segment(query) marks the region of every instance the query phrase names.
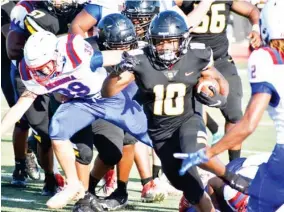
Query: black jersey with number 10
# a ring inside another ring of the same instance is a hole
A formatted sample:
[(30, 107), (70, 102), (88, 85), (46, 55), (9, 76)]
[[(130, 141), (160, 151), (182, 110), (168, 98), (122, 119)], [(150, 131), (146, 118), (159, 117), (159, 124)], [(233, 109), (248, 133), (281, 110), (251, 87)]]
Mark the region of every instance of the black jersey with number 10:
[(136, 55), (140, 62), (133, 70), (139, 90), (139, 96), (148, 120), (148, 131), (151, 138), (157, 140), (163, 139), (171, 137), (172, 133), (181, 126), (182, 123), (195, 113), (195, 102), (193, 89), (201, 75), (202, 70), (212, 62), (212, 50), (209, 48), (205, 48), (205, 44), (192, 44), (187, 53), (180, 58), (177, 62), (168, 68), (159, 64), (149, 51), (149, 47), (136, 51), (140, 53)]

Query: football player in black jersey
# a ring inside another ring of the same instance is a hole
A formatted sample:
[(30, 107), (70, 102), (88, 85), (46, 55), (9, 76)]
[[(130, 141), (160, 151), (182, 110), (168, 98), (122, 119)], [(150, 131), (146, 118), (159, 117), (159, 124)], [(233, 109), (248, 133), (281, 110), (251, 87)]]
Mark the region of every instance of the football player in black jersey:
[[(15, 5), (15, 3), (11, 1), (1, 1), (1, 41), (2, 45), (1, 52), (1, 87), (4, 95), (10, 108), (15, 104), (15, 95), (10, 76), (14, 72), (10, 70), (11, 65), (11, 61), (8, 57), (6, 49), (6, 37), (8, 33), (10, 25), (11, 20), (10, 19), (10, 14), (12, 10)], [(26, 186), (27, 180), (26, 157), (26, 147), (29, 127), (27, 122), (25, 119), (21, 119), (20, 121), (16, 123), (14, 128), (13, 135), (13, 145), (15, 160), (15, 169), (13, 172), (11, 184), (15, 186), (23, 187)]]
[[(179, 176), (179, 170), (181, 166), (181, 162), (173, 157), (173, 154), (180, 151), (186, 153), (202, 148), (206, 146), (206, 137), (205, 128), (201, 114), (197, 110), (197, 102), (194, 97), (194, 88), (200, 77), (205, 76), (209, 76), (215, 78), (220, 84), (220, 94), (216, 94), (213, 98), (205, 98), (204, 103), (215, 103), (220, 102), (219, 106), (221, 107), (225, 105), (228, 92), (228, 83), (218, 71), (212, 67), (212, 52), (210, 48), (205, 48), (205, 44), (193, 44), (189, 45), (190, 38), (188, 28), (183, 17), (173, 11), (166, 11), (161, 13), (152, 20), (148, 33), (148, 38), (150, 45), (141, 50), (136, 50), (132, 53), (136, 55), (133, 59), (138, 64), (128, 71), (121, 72), (120, 68), (111, 74), (105, 82), (102, 94), (107, 97), (115, 94), (126, 86), (128, 80), (131, 81), (135, 78), (139, 89), (137, 99), (144, 106), (144, 110), (148, 119), (148, 131), (154, 145), (155, 151), (161, 160), (163, 170), (166, 175), (174, 187), (183, 191), (186, 198), (200, 211), (214, 211), (211, 201), (205, 193), (196, 168), (192, 169), (183, 176)], [(225, 173), (225, 169), (219, 169), (217, 158), (205, 165), (208, 168), (216, 170), (222, 177)]]
[[(222, 113), (226, 120), (225, 131), (226, 132), (232, 128), (236, 122), (240, 120), (242, 116), (242, 111), (241, 102), (243, 94), (242, 89), (242, 84), (233, 60), (228, 53), (228, 47), (229, 43), (226, 34), (227, 23), (229, 19), (230, 11), (235, 12), (243, 16), (248, 18), (253, 25), (252, 30), (249, 36), (251, 40), (251, 43), (254, 48), (260, 46), (261, 42), (258, 23), (259, 17), (259, 10), (250, 3), (242, 1), (217, 1), (212, 3), (211, 8), (198, 27), (193, 30), (192, 37), (193, 35), (192, 41), (205, 43), (206, 45), (211, 47), (213, 51), (214, 65), (223, 75), (229, 83), (230, 87), (230, 90), (227, 101), (227, 106), (221, 110)], [(181, 0), (179, 5), (185, 14), (191, 12), (200, 1), (183, 1)], [(230, 161), (236, 158), (240, 157), (241, 146), (237, 146), (230, 150), (229, 151), (229, 157)]]
[[(117, 210), (126, 205), (128, 200), (127, 185), (130, 173), (134, 160), (134, 158), (141, 180), (142, 188), (141, 197), (142, 201), (149, 202), (161, 201), (166, 197), (165, 191), (158, 182), (153, 180), (151, 173), (150, 160), (147, 146), (143, 144), (139, 145), (136, 139), (126, 133), (123, 143), (123, 155), (117, 166), (117, 189), (102, 201), (100, 201), (101, 205), (109, 210)], [(138, 46), (137, 39), (134, 26), (128, 18), (121, 14), (111, 14), (106, 16), (99, 22), (98, 27), (99, 34), (98, 43), (101, 50), (125, 50), (136, 49)], [(109, 141), (105, 141), (101, 144), (107, 152), (113, 151), (113, 145), (108, 145)], [(131, 86), (133, 94), (137, 91), (137, 87), (134, 82)], [(95, 163), (93, 170), (94, 175), (97, 168)], [(111, 72), (112, 68), (107, 71)]]
[[(179, 8), (173, 4), (179, 4), (180, 2), (179, 0), (175, 0), (174, 3), (170, 1), (165, 0), (155, 1), (150, 1), (138, 0), (134, 1), (130, 0), (126, 0), (124, 6), (122, 13), (130, 19), (134, 25), (136, 29), (136, 33), (139, 39), (138, 44), (139, 48), (143, 48), (147, 44), (145, 36), (148, 29), (151, 21), (154, 15), (158, 12), (163, 11), (167, 9), (174, 10), (178, 12), (183, 12), (178, 10)], [(206, 14), (212, 2), (210, 1), (202, 1), (202, 3), (195, 7), (193, 11), (185, 17), (188, 25), (193, 26), (197, 25), (201, 22), (201, 18)], [(213, 137), (215, 140), (218, 139), (218, 135), (220, 138), (220, 133), (218, 133), (218, 124), (210, 117), (208, 113), (206, 113), (206, 125), (214, 136)], [(160, 161), (153, 150), (152, 156), (153, 166), (153, 178), (157, 178), (160, 168), (161, 170)], [(172, 190), (170, 185), (167, 187)], [(139, 152), (142, 153), (141, 148), (140, 148)]]

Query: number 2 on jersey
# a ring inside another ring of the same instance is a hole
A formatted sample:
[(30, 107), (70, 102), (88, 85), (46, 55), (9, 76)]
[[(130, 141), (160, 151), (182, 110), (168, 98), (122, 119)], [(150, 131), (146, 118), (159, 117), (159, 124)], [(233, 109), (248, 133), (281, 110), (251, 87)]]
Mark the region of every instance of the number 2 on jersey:
[[(226, 26), (226, 18), (224, 14), (220, 14), (220, 12), (222, 12), (226, 10), (225, 4), (223, 3), (221, 4), (213, 4), (211, 7), (211, 17), (207, 15), (205, 16), (199, 26), (194, 29), (194, 32), (197, 33), (222, 33)], [(197, 4), (193, 5), (196, 6), (196, 5)]]
[(251, 67), (251, 77), (252, 79), (256, 78), (256, 67), (257, 66), (253, 65)]
[(184, 97), (186, 93), (186, 87), (184, 84), (180, 83), (175, 83), (177, 84), (170, 84), (166, 87), (166, 91), (164, 85), (156, 85), (153, 90), (154, 94), (155, 92), (154, 113), (156, 115), (163, 115), (163, 113), (167, 115), (179, 115), (183, 113), (184, 111)]

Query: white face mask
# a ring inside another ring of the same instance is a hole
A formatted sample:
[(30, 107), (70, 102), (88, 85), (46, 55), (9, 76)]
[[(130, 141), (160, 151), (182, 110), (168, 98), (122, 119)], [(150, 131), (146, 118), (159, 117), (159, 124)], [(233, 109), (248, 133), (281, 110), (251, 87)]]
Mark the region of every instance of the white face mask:
[(161, 60), (168, 61), (172, 61), (177, 58), (176, 55), (176, 53), (170, 50), (166, 50), (162, 53), (158, 53), (158, 55)]
[(66, 62), (66, 58), (61, 54), (58, 52), (55, 53), (55, 59), (56, 57), (55, 61), (56, 61), (55, 65), (56, 63), (56, 68), (57, 72), (62, 72), (64, 67), (64, 65)]

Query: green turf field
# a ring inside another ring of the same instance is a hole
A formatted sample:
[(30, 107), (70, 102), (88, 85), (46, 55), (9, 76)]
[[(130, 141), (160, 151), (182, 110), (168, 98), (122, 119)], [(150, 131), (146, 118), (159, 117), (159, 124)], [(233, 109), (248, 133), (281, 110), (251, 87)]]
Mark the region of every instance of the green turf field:
[[(7, 134), (2, 135), (1, 150), (1, 179), (2, 177), (1, 185), (1, 211), (10, 211), (17, 212), (22, 211), (26, 212), (47, 211), (52, 211), (46, 208), (45, 203), (49, 197), (42, 197), (40, 194), (43, 184), (42, 180), (37, 182), (29, 180), (28, 187), (25, 189), (17, 189), (10, 186), (10, 182), (13, 169), (14, 168), (13, 151), (11, 140), (11, 135), (12, 129)], [(126, 212), (130, 210), (143, 212), (158, 211), (166, 212), (178, 210), (178, 204), (180, 197), (168, 197), (164, 202), (155, 204), (145, 203), (146, 204), (140, 202), (140, 193), (142, 188), (136, 168), (134, 166), (131, 173), (131, 176), (128, 188), (129, 194), (129, 205), (126, 209)], [(264, 152), (271, 151), (275, 143), (275, 132), (272, 121), (269, 118), (267, 114), (265, 114), (260, 125), (252, 136), (248, 138), (244, 145), (242, 156), (259, 153), (257, 152)], [(245, 70), (241, 70), (240, 74), (243, 80), (244, 95), (243, 104), (243, 108), (245, 109), (250, 94), (250, 90)], [(224, 123), (224, 120), (217, 109), (210, 108), (209, 111), (220, 124)], [(2, 94), (1, 109), (1, 117), (8, 108)], [(71, 211), (72, 207), (73, 206), (69, 205), (66, 208), (58, 211)], [(226, 155), (222, 155), (222, 159), (226, 162)], [(238, 67), (244, 67), (242, 64)]]

